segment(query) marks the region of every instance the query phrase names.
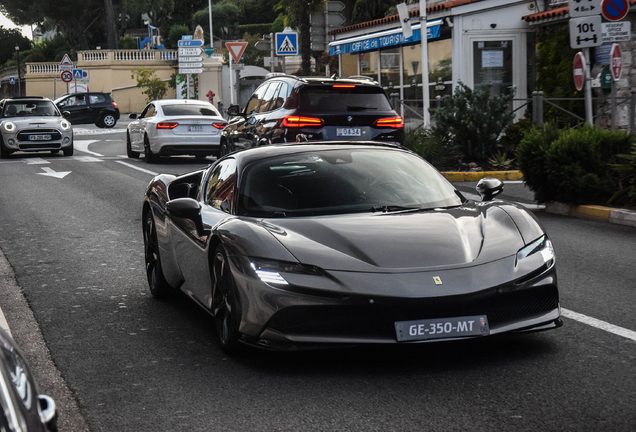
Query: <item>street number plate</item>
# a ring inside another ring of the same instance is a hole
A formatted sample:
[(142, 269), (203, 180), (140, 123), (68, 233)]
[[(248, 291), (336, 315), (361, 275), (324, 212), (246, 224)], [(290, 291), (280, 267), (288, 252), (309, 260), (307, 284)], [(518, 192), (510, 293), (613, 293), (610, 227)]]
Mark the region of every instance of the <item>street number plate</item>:
[(51, 135), (29, 135), (27, 140), (34, 141), (51, 140)]
[(427, 340), (433, 339), (452, 338), (475, 336), (484, 336), (490, 333), (487, 317), (484, 314), (479, 316), (471, 316), (405, 321), (395, 322), (397, 341), (404, 341)]
[(192, 125), (188, 126), (188, 131), (191, 132), (199, 132), (203, 131), (203, 126), (201, 125)]
[(359, 128), (337, 128), (337, 136), (351, 137), (354, 136), (361, 136), (361, 129)]

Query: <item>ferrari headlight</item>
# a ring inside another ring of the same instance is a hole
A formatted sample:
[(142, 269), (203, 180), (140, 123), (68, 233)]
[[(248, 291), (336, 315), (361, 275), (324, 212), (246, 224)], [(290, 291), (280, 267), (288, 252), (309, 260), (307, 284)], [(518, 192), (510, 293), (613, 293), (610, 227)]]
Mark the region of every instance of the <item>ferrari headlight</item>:
[(257, 276), (264, 282), (270, 284), (287, 285), (288, 283), (280, 274), (277, 270), (275, 266), (264, 264), (260, 262), (250, 262), (251, 267), (253, 268)]
[(3, 127), (5, 131), (10, 133), (14, 131), (15, 131), (16, 127), (14, 123), (8, 121), (3, 124)]
[(298, 263), (280, 261), (254, 258), (250, 258), (250, 265), (258, 277), (265, 283), (276, 285), (289, 285), (289, 282), (282, 276), (286, 273), (297, 273), (309, 275), (320, 275), (321, 273), (316, 267), (308, 266)]
[(554, 261), (555, 255), (553, 245), (547, 236), (543, 235), (534, 241), (524, 247), (517, 252), (517, 261), (520, 261), (534, 254), (539, 253), (542, 255), (544, 263), (548, 264), (549, 267)]
[(66, 120), (61, 120), (60, 123), (61, 128), (66, 131), (67, 129), (68, 131), (71, 127), (71, 124)]

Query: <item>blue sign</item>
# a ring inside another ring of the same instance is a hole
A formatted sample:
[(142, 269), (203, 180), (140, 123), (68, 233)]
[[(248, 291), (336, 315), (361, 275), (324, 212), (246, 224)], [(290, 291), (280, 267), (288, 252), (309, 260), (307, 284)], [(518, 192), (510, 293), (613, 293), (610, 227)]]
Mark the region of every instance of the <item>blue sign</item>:
[(291, 55), (298, 55), (298, 34), (294, 32), (292, 33), (275, 33), (276, 49), (276, 55), (280, 56)]
[(199, 47), (203, 45), (203, 41), (201, 40), (179, 40), (178, 43), (178, 47)]
[(613, 21), (617, 21), (621, 20), (626, 16), (629, 11), (630, 6), (627, 0), (603, 0), (601, 7), (601, 14), (608, 20)]
[(191, 35), (182, 35), (181, 40), (192, 40), (193, 38), (193, 36)]
[(612, 42), (607, 42), (595, 48), (595, 63), (598, 65), (610, 65), (610, 51), (612, 46)]
[(83, 70), (81, 69), (73, 69), (72, 71), (73, 79), (82, 79), (83, 77)]
[[(330, 55), (334, 55), (367, 51), (408, 44), (421, 41), (421, 29), (413, 29), (413, 35), (409, 38), (405, 38), (402, 32), (392, 34), (384, 36), (374, 37), (371, 35), (367, 39), (350, 42), (343, 41), (343, 43), (335, 46), (330, 46)], [(428, 21), (434, 25), (427, 26), (427, 40), (440, 37), (442, 19), (435, 21)]]
[(15, 84), (15, 78), (16, 77), (13, 76), (9, 77), (9, 84)]

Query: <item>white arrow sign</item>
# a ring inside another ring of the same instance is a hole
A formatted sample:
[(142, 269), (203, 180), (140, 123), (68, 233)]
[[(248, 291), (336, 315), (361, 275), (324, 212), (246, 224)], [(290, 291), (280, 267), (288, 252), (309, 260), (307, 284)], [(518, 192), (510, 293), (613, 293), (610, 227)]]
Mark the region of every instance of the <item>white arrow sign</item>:
[(46, 171), (43, 173), (37, 173), (35, 174), (58, 178), (60, 179), (71, 173), (71, 171), (65, 172), (57, 172), (52, 169), (48, 167), (43, 167), (42, 170)]
[(185, 62), (201, 62), (203, 61), (203, 57), (199, 56), (198, 57), (192, 56), (184, 56), (186, 57), (179, 56), (178, 60), (179, 62), (179, 64), (181, 64)]
[(185, 63), (179, 62), (179, 67), (180, 69), (185, 68), (201, 68), (203, 67), (203, 63), (200, 62), (196, 63)]
[(196, 74), (203, 73), (203, 68), (180, 68), (179, 70), (179, 74)]
[(203, 53), (203, 49), (199, 47), (195, 47), (193, 48), (178, 48), (178, 55), (181, 56), (195, 56), (199, 55)]

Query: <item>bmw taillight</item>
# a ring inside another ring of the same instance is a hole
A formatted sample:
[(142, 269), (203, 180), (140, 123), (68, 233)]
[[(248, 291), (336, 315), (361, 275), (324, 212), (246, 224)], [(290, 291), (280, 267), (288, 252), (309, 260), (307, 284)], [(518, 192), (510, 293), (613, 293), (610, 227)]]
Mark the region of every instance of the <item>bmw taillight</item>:
[(227, 124), (227, 122), (215, 122), (211, 125), (218, 129), (223, 129)]
[(175, 122), (161, 122), (157, 124), (156, 128), (159, 129), (173, 129), (179, 125), (179, 123)]
[(318, 118), (309, 117), (293, 116), (288, 116), (283, 119), (283, 126), (286, 127), (321, 127), (324, 123), (322, 119)]
[(385, 118), (379, 119), (375, 121), (374, 126), (379, 127), (404, 128), (404, 123), (402, 117), (398, 116), (397, 117)]

